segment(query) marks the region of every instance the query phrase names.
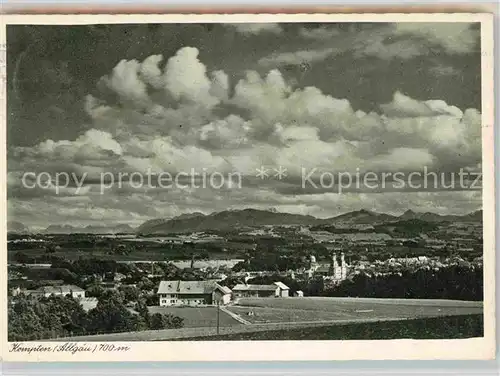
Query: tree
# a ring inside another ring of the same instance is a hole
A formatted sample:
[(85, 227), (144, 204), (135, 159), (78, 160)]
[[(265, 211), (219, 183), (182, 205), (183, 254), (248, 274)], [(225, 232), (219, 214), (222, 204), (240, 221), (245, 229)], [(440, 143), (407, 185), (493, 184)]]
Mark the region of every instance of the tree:
[(146, 324), (147, 327), (150, 328), (151, 320), (151, 316), (147, 307), (147, 299), (143, 298), (140, 298), (137, 303), (136, 305), (136, 309), (139, 314), (142, 318)]
[(45, 251), (46, 254), (52, 254), (56, 252), (56, 246), (54, 244), (50, 244), (46, 246)]
[(112, 332), (117, 332), (121, 331), (125, 332), (130, 331), (136, 331), (144, 329), (143, 325), (144, 323), (139, 316), (130, 312), (124, 304), (122, 295), (118, 293), (109, 291), (104, 293), (100, 298), (96, 307), (88, 312), (89, 330), (94, 333), (101, 332), (107, 333)]
[(8, 318), (9, 322), (9, 340), (21, 341), (28, 340), (34, 340), (67, 336), (71, 334), (81, 334), (85, 332), (86, 314), (81, 305), (76, 300), (71, 297), (65, 297), (53, 296), (36, 300), (21, 295), (21, 296), (11, 298), (9, 306)]
[(119, 288), (122, 293), (123, 293), (125, 302), (137, 302), (139, 298), (140, 294), (140, 290), (137, 287), (133, 286), (123, 286)]
[(104, 288), (97, 284), (93, 284), (87, 288), (87, 293), (86, 291), (87, 296), (92, 297), (100, 298), (104, 293), (105, 292)]
[(20, 252), (16, 252), (13, 257), (14, 261), (21, 264), (27, 264), (32, 263), (34, 262), (34, 258), (29, 256), (28, 255), (24, 253), (19, 251)]
[(183, 319), (179, 317), (169, 314), (154, 313), (151, 317), (150, 325), (150, 329), (153, 330), (169, 329), (182, 328), (183, 326)]

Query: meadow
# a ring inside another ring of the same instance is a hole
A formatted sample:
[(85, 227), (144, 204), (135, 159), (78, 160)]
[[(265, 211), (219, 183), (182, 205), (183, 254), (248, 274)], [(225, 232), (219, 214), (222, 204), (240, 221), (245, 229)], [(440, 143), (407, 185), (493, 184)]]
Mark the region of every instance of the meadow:
[[(151, 314), (158, 313), (175, 315), (184, 319), (183, 323), (185, 328), (206, 327), (217, 327), (217, 307), (168, 307), (152, 306), (147, 308)], [(220, 327), (228, 327), (242, 324), (222, 310), (219, 310), (219, 323)]]
[(402, 339), (456, 339), (480, 337), (484, 336), (483, 315), (465, 315), (460, 316), (414, 319), (410, 320), (343, 324), (324, 326), (320, 326), (249, 332), (245, 332), (223, 335), (187, 338), (181, 340), (204, 341), (269, 340), (379, 340)]
[[(411, 318), (464, 315), (471, 314), (483, 314), (482, 302), (435, 300), (387, 299), (313, 297), (291, 298), (250, 298), (240, 299), (237, 306), (227, 308), (252, 323), (316, 321), (370, 319), (382, 319)], [(249, 316), (249, 312), (254, 313)]]

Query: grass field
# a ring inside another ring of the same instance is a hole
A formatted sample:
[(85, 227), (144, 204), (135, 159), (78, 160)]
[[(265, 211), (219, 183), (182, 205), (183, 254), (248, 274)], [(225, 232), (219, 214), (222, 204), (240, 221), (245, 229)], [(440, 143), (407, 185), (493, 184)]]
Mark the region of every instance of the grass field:
[(108, 341), (163, 341), (182, 340), (186, 341), (197, 340), (321, 340), (356, 339), (439, 338), (438, 339), (479, 337), (483, 335), (483, 315), (466, 315), (461, 316), (415, 319), (350, 319), (327, 322), (323, 321), (264, 323), (248, 325), (238, 325), (221, 327), (218, 334), (215, 327), (187, 327), (180, 329), (153, 330), (134, 332), (95, 335), (52, 339), (56, 342), (79, 341), (101, 342)]
[[(290, 309), (266, 307), (249, 307), (233, 306), (226, 309), (240, 316), (253, 324), (263, 323), (284, 322), (318, 321), (325, 321), (332, 320), (339, 317), (339, 315), (332, 312), (324, 311), (314, 311), (306, 309)], [(249, 311), (253, 313), (253, 315), (248, 315)], [(339, 318), (344, 318), (348, 316), (345, 315)]]
[[(220, 315), (220, 332), (216, 331), (216, 307), (150, 307), (151, 312), (171, 313), (185, 318), (185, 328), (175, 329), (98, 335), (58, 339), (58, 341), (70, 340), (85, 341), (157, 341), (203, 339), (203, 338), (237, 340), (254, 339), (348, 339), (431, 338), (464, 338), (482, 335), (482, 302), (431, 300), (381, 299), (307, 297), (309, 298), (263, 298), (241, 299), (240, 303), (246, 306), (228, 306), (227, 309), (253, 324), (247, 325), (242, 324), (221, 310)], [(254, 312), (253, 316), (245, 315), (250, 309)], [(340, 325), (344, 329), (336, 329)]]
[[(234, 313), (253, 323), (288, 322), (369, 319), (404, 318), (411, 318), (479, 314), (483, 313), (482, 302), (471, 302), (436, 300), (377, 299), (312, 297), (298, 298), (254, 298), (240, 299), (237, 306), (227, 307)], [(248, 312), (253, 312), (253, 315), (248, 315)]]
[(239, 333), (224, 335), (190, 338), (183, 338), (184, 341), (212, 341), (245, 340), (373, 340), (406, 339), (452, 339), (482, 337), (484, 334), (482, 314), (461, 316), (417, 319), (398, 321), (392, 321), (369, 323), (361, 323), (327, 326), (321, 326), (302, 328), (295, 328), (280, 330), (259, 331), (248, 333)]
[[(171, 314), (184, 318), (184, 328), (207, 327), (217, 327), (217, 307), (166, 307), (152, 306), (147, 308), (151, 314), (156, 313)], [(229, 327), (243, 324), (236, 320), (224, 311), (220, 310), (219, 313), (219, 323), (220, 327)]]

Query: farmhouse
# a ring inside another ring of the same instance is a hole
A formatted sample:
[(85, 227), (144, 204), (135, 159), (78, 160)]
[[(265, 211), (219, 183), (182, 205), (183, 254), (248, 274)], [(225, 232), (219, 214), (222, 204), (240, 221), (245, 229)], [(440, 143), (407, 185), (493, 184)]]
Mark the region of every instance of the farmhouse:
[(269, 285), (240, 284), (236, 285), (233, 289), (233, 294), (235, 298), (248, 297), (289, 297), (289, 289), (286, 285), (281, 282), (276, 282)]
[(214, 281), (161, 281), (157, 293), (160, 306), (187, 306), (210, 305), (216, 304), (218, 302), (221, 304), (228, 304), (231, 296), (231, 291), (229, 288), (220, 285)]

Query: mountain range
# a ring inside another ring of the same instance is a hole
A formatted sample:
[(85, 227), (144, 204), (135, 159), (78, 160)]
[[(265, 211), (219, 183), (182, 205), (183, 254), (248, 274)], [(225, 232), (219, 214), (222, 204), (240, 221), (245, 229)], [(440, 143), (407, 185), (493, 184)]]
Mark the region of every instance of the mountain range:
[(227, 229), (241, 227), (255, 227), (269, 225), (351, 225), (358, 224), (375, 225), (403, 220), (417, 219), (429, 222), (473, 222), (480, 223), (482, 219), (482, 210), (462, 216), (449, 215), (445, 216), (433, 213), (419, 213), (409, 210), (399, 216), (365, 210), (356, 211), (325, 219), (319, 219), (313, 216), (275, 212), (251, 209), (216, 212), (208, 215), (200, 213), (179, 216), (172, 219), (156, 219), (147, 221), (136, 229), (138, 234), (158, 234)]
[[(146, 221), (136, 229), (127, 224), (122, 224), (114, 226), (95, 226), (77, 227), (69, 225), (51, 225), (40, 232), (46, 234), (62, 234), (79, 233), (102, 234), (115, 234), (119, 233), (132, 234), (136, 233), (144, 235), (194, 232), (210, 230), (220, 230), (245, 227), (256, 227), (270, 225), (301, 225), (305, 226), (318, 225), (376, 225), (403, 220), (411, 220), (416, 219), (428, 222), (443, 222), (480, 223), (482, 219), (482, 209), (462, 216), (454, 215), (443, 215), (427, 212), (416, 212), (409, 210), (399, 216), (365, 210), (354, 211), (326, 219), (320, 219), (312, 216), (253, 209), (244, 209), (242, 210), (228, 210), (209, 214), (197, 213), (184, 214), (170, 219), (155, 219)], [(8, 221), (8, 232), (15, 233), (30, 233), (29, 229), (20, 222)]]
[[(44, 234), (71, 234), (75, 233), (98, 234), (135, 234), (135, 229), (127, 224), (122, 224), (114, 226), (94, 226), (90, 225), (83, 227), (79, 227), (66, 224), (67, 225), (50, 225), (45, 229), (37, 232)], [(9, 233), (26, 234), (32, 232), (20, 222), (9, 221), (7, 227)]]
[(94, 226), (90, 225), (83, 227), (77, 227), (69, 225), (51, 225), (41, 232), (43, 233), (48, 234), (65, 234), (76, 233), (99, 234), (115, 234), (119, 233), (134, 234), (136, 230), (127, 224), (121, 224), (114, 226)]

